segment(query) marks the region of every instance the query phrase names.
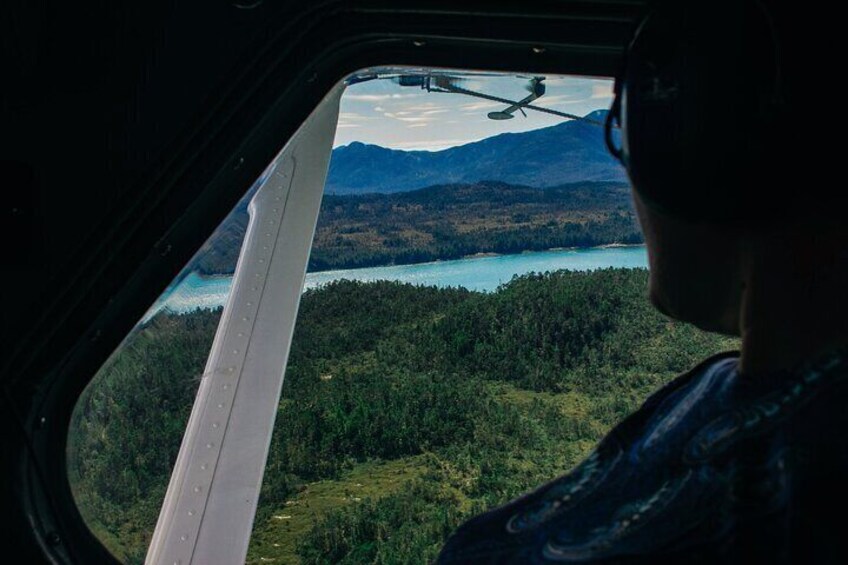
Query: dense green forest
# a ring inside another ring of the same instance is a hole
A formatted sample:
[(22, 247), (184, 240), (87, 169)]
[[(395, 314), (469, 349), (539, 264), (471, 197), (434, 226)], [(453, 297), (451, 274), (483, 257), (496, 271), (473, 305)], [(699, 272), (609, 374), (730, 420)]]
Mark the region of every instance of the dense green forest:
[[(631, 244), (643, 242), (631, 206), (629, 185), (619, 182), (584, 182), (542, 189), (486, 181), (474, 184), (440, 185), (413, 191), (387, 194), (324, 195), (309, 264), (310, 271), (425, 262), (440, 259), (455, 259), (480, 253), (506, 254), (566, 247), (589, 247), (614, 243)], [(246, 206), (243, 202), (203, 247), (194, 268), (205, 274), (233, 273), (248, 217)]]
[[(520, 276), (490, 294), (387, 282), (363, 283), (338, 281), (303, 295), (248, 558), (249, 562), (306, 563), (423, 563), (431, 561), (449, 532), (470, 515), (502, 503), (572, 468), (611, 426), (636, 408), (651, 391), (710, 354), (738, 346), (735, 341), (671, 322), (654, 311), (645, 298), (646, 270), (609, 269), (591, 272), (560, 272)], [(142, 563), (220, 312), (199, 311), (184, 315), (160, 314), (131, 336), (95, 378), (75, 411), (69, 449), (70, 477), (80, 510), (93, 531), (125, 562)]]

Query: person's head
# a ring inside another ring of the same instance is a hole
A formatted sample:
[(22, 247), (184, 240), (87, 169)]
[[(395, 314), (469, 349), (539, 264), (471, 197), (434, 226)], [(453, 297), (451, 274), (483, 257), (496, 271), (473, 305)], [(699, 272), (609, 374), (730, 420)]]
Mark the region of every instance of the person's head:
[[(665, 314), (709, 330), (738, 335), (742, 330), (743, 304), (755, 273), (762, 279), (767, 272), (777, 282), (792, 274), (784, 268), (820, 232), (833, 241), (834, 229), (821, 226), (840, 224), (816, 157), (822, 151), (811, 146), (809, 113), (795, 113), (809, 98), (803, 88), (798, 90), (798, 74), (787, 72), (785, 42), (770, 7), (758, 0), (719, 0), (705, 3), (673, 2), (658, 6), (641, 24), (626, 54), (625, 69), (616, 84), (616, 99), (610, 112), (607, 133), (610, 147), (624, 163), (633, 184), (635, 205), (648, 247), (650, 266), (650, 295), (653, 303)], [(621, 126), (621, 150), (610, 125), (617, 121)]]

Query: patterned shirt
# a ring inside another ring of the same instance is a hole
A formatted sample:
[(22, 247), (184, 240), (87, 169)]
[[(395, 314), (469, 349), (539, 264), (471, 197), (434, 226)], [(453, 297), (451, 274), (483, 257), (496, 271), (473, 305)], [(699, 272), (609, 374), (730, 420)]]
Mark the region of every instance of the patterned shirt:
[(740, 563), (848, 563), (848, 360), (847, 351), (839, 350), (790, 371), (766, 375), (738, 375), (738, 353), (725, 353), (710, 358), (653, 394), (638, 411), (626, 418), (605, 437), (591, 455), (569, 473), (504, 506), (475, 517), (459, 528), (444, 546), (438, 563)]

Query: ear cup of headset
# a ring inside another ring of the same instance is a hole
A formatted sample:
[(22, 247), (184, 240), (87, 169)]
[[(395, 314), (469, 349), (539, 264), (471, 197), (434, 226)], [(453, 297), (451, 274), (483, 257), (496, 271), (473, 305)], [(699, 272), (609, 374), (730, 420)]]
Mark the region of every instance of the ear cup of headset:
[(685, 220), (733, 224), (764, 224), (775, 217), (774, 181), (775, 163), (782, 151), (777, 130), (780, 111), (780, 68), (775, 33), (762, 6), (753, 1), (719, 1), (707, 3), (671, 2), (656, 9), (642, 21), (627, 51), (624, 70), (616, 85), (616, 98), (609, 118), (621, 124), (621, 147), (619, 155), (639, 196), (652, 207)]

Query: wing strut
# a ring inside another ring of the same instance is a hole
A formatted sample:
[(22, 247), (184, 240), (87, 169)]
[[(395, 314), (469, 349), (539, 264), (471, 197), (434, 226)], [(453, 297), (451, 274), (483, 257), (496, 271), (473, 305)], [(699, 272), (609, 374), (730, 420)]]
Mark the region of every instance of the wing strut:
[(339, 101), (345, 85), (339, 84), (326, 96), (276, 158), (273, 171), (249, 204), (250, 220), (227, 303), (218, 327), (146, 559), (147, 564), (244, 564), (261, 485), (307, 264), (329, 162), (338, 117)]

